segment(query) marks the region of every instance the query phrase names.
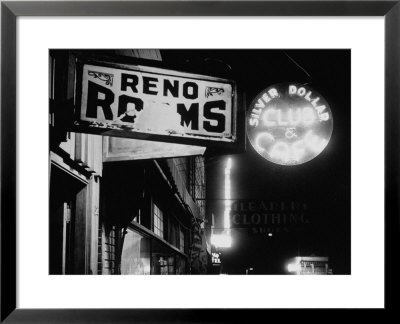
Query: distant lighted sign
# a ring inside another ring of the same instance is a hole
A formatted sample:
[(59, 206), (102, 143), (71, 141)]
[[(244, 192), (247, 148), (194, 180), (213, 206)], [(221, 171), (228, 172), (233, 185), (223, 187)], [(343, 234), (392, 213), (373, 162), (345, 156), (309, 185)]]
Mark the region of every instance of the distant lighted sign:
[(267, 160), (280, 165), (297, 165), (310, 161), (321, 153), (327, 145), (331, 137), (333, 126), (333, 119), (329, 105), (323, 97), (310, 87), (295, 83), (285, 83), (271, 86), (262, 91), (253, 101), (247, 113), (247, 135), (254, 149)]
[(220, 265), (221, 263), (220, 257), (220, 253), (213, 252), (212, 255), (212, 264), (216, 265)]

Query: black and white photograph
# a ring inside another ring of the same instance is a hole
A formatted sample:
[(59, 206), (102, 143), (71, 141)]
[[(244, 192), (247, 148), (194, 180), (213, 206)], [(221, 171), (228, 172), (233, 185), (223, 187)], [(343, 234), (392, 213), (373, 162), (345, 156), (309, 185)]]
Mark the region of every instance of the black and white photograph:
[(49, 275), (351, 275), (351, 49), (167, 49), (49, 49)]
[(384, 319), (387, 311), (397, 310), (395, 296), (399, 225), (399, 105), (400, 1), (317, 0), (313, 1), (234, 0), (96, 1), (26, 1), (8, 0), (1, 3), (0, 124), (1, 150), (0, 323), (191, 323), (264, 322), (291, 309), (295, 321), (307, 314), (339, 312), (335, 320), (343, 319), (340, 310), (376, 310), (364, 313), (369, 320)]

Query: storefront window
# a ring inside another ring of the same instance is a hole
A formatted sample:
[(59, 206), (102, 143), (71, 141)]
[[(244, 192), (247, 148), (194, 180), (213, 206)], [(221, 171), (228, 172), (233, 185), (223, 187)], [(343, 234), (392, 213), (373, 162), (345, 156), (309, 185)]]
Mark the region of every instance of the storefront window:
[(164, 275), (175, 274), (175, 259), (174, 254), (152, 254), (152, 263), (153, 273), (156, 274)]
[(127, 229), (127, 233), (125, 234), (122, 253), (121, 258), (121, 274), (141, 274), (150, 275), (150, 239), (145, 237), (134, 231), (130, 229)]

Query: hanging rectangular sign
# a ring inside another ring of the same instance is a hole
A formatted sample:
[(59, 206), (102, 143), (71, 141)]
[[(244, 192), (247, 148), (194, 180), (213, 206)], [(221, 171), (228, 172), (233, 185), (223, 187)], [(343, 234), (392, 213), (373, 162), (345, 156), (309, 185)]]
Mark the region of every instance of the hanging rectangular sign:
[[(100, 62), (92, 62), (78, 64), (76, 83), (75, 117), (74, 121), (75, 127), (82, 131), (104, 135), (145, 139), (199, 145), (199, 140), (226, 142), (232, 143), (236, 141), (236, 87), (233, 81), (206, 76), (192, 74), (159, 68)], [(187, 139), (195, 139), (193, 143)]]
[(162, 158), (181, 157), (188, 156), (203, 155), (206, 149), (205, 147), (171, 143), (167, 143), (154, 141), (139, 140), (128, 138), (122, 138), (103, 136), (103, 162), (109, 162), (133, 160), (153, 159)]

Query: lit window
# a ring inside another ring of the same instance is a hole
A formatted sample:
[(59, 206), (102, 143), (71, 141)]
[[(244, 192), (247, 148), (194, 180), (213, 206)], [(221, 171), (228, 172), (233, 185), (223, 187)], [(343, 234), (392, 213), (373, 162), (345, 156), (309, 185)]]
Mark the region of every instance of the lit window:
[(156, 204), (153, 204), (153, 230), (155, 234), (161, 237), (163, 237), (163, 214)]

